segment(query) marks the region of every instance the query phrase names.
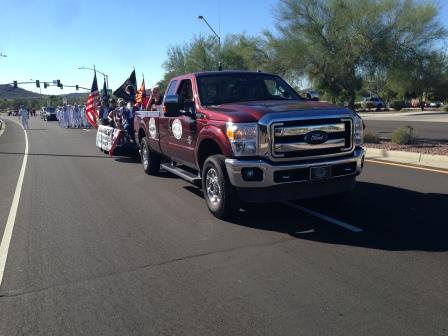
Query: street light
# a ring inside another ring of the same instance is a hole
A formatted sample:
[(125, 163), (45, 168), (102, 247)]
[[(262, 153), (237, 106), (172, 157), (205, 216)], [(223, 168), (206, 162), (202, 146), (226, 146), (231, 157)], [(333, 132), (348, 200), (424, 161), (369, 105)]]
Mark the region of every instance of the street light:
[(95, 71), (102, 75), (105, 78), (107, 90), (109, 88), (108, 83), (108, 75), (100, 71), (94, 67), (95, 68), (91, 68), (82, 66), (77, 69), (82, 70), (88, 70)]
[(221, 38), (211, 26), (205, 18), (204, 16), (200, 15), (197, 17), (199, 20), (203, 20), (209, 28), (214, 34), (218, 40), (218, 70), (220, 71), (222, 70), (221, 57)]

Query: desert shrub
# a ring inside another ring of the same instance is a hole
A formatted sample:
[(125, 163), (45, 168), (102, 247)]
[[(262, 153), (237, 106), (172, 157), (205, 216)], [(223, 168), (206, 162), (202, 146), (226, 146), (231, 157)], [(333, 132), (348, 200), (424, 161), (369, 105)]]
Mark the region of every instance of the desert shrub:
[(417, 133), (416, 132), (412, 127), (408, 126), (397, 129), (393, 133), (391, 139), (392, 142), (401, 145), (407, 145), (416, 144), (418, 141)]
[(395, 100), (390, 103), (390, 108), (395, 109), (393, 110), (400, 111), (404, 106), (405, 108), (405, 105), (403, 101)]
[(380, 138), (377, 134), (370, 132), (365, 132), (364, 135), (364, 142), (367, 143), (372, 143), (376, 144), (380, 143)]

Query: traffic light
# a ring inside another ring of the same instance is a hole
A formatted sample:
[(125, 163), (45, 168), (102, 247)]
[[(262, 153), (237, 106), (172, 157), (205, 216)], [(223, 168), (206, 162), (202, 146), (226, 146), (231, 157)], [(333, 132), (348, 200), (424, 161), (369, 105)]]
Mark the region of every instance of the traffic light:
[(40, 81), (38, 80), (36, 80), (36, 87), (39, 88), (40, 88)]
[(62, 85), (60, 80), (58, 79), (57, 81), (56, 79), (56, 83), (58, 87), (62, 87), (60, 86)]
[(45, 89), (48, 88), (49, 84), (46, 82), (44, 82), (44, 87)]
[(13, 85), (15, 89), (16, 88), (18, 87), (17, 82), (18, 81), (13, 81)]
[(74, 86), (76, 87), (76, 90), (79, 90), (79, 85)]

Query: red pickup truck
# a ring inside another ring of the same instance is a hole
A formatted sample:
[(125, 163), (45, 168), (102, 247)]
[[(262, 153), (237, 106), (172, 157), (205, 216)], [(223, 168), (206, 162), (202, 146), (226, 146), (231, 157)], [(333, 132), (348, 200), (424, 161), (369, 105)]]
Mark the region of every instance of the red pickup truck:
[(135, 139), (139, 146), (144, 172), (155, 176), (162, 168), (202, 187), (207, 206), (217, 218), (231, 217), (239, 208), (240, 202), (267, 202), (310, 198), (347, 193), (354, 188), (357, 176), (363, 168), (365, 152), (363, 148), (363, 126), (361, 118), (350, 110), (318, 102), (304, 100), (279, 76), (267, 73), (235, 71), (220, 71), (189, 74), (173, 78), (167, 88), (163, 102), (158, 111), (137, 111), (134, 119)]

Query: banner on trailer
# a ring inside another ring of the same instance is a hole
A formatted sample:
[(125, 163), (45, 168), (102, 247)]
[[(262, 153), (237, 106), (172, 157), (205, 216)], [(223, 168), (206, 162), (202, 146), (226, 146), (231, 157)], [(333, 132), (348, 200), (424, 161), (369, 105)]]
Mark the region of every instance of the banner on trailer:
[(110, 151), (113, 146), (114, 140), (114, 133), (115, 129), (111, 127), (102, 125), (100, 125), (97, 130), (96, 139), (96, 146), (106, 151)]
[(122, 136), (123, 132), (121, 129), (114, 129), (114, 130), (112, 138), (112, 143), (111, 147), (109, 151), (109, 155), (112, 156)]

